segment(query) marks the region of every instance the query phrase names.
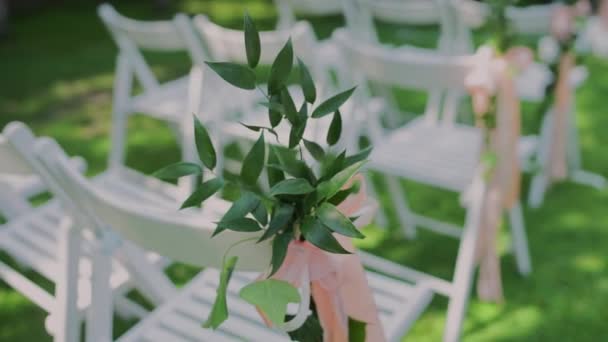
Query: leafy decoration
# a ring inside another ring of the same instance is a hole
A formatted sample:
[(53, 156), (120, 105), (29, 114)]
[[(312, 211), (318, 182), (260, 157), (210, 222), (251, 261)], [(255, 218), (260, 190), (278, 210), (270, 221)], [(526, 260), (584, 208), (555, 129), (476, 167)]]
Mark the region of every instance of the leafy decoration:
[(186, 162), (179, 162), (163, 168), (157, 171), (153, 175), (158, 178), (165, 180), (174, 180), (185, 176), (192, 175), (201, 175), (203, 170), (198, 164)]
[(273, 95), (277, 93), (285, 84), (291, 72), (293, 65), (293, 51), (291, 39), (290, 38), (281, 50), (276, 57), (271, 67), (268, 85), (268, 92)]
[(206, 62), (207, 65), (226, 81), (231, 84), (237, 87), (250, 90), (255, 89), (256, 85), (256, 77), (254, 72), (248, 67), (233, 63), (211, 62)]
[(338, 94), (333, 96), (322, 103), (313, 111), (312, 116), (314, 118), (320, 118), (326, 115), (337, 111), (350, 97), (353, 93), (355, 91), (356, 87), (350, 89)]
[(239, 294), (241, 298), (258, 307), (274, 325), (283, 325), (288, 303), (299, 303), (301, 300), (299, 292), (287, 282), (273, 279), (268, 279), (260, 281), (256, 281), (242, 288)]
[(207, 168), (211, 170), (215, 168), (216, 164), (216, 153), (213, 145), (209, 135), (205, 127), (204, 127), (196, 116), (194, 116), (195, 140), (199, 157), (200, 159)]
[(329, 145), (335, 145), (339, 140), (341, 135), (342, 129), (342, 121), (341, 114), (339, 110), (337, 110), (334, 114), (327, 134), (327, 138), (326, 140)]
[(245, 158), (243, 162), (241, 173), (241, 177), (244, 183), (251, 185), (255, 185), (263, 169), (265, 160), (265, 149), (264, 134), (262, 133)]
[(203, 325), (204, 328), (208, 328), (217, 329), (228, 317), (228, 311), (226, 297), (228, 284), (238, 260), (238, 257), (232, 257), (224, 262), (222, 271), (221, 272), (219, 285), (217, 291), (217, 295), (210, 314), (207, 320)]
[(181, 209), (192, 207), (200, 207), (202, 203), (207, 199), (213, 195), (223, 187), (224, 181), (220, 178), (214, 178), (201, 184), (186, 200), (182, 205)]
[(254, 23), (249, 15), (245, 12), (244, 21), (244, 31), (246, 52), (248, 63), (251, 68), (255, 68), (259, 61), (261, 53), (260, 38), (259, 34)]
[(306, 101), (311, 104), (315, 102), (316, 98), (316, 89), (309, 70), (308, 69), (301, 59), (297, 58), (298, 63), (300, 72), (300, 84)]

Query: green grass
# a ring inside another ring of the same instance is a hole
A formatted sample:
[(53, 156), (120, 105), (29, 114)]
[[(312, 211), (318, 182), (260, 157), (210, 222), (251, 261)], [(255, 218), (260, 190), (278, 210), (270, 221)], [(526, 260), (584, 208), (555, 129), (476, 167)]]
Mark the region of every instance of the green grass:
[[(516, 274), (513, 257), (507, 252), (508, 234), (501, 236), (502, 264), (506, 302), (500, 305), (481, 303), (473, 295), (464, 327), (464, 341), (596, 341), (605, 339), (608, 299), (608, 189), (601, 192), (567, 182), (551, 188), (543, 208), (525, 211), (534, 269), (531, 278), (523, 279)], [(70, 154), (82, 155), (89, 161), (89, 174), (97, 173), (105, 168), (108, 151), (112, 87), (116, 49), (96, 16), (94, 7), (83, 2), (79, 5), (59, 6), (26, 16), (13, 18), (11, 35), (0, 42), (0, 127), (13, 120), (25, 121), (38, 133), (56, 137)], [(387, 258), (445, 277), (451, 277), (457, 245), (453, 240), (422, 231), (416, 241), (405, 241), (395, 215), (391, 212), (388, 229), (366, 228), (369, 237), (361, 246)], [(608, 63), (592, 58), (586, 61), (591, 72), (590, 80), (579, 93), (577, 118), (580, 130), (584, 165), (589, 169), (608, 176), (608, 157), (602, 147), (608, 145), (608, 116), (605, 112), (604, 94), (608, 93)], [(170, 130), (162, 123), (142, 117), (130, 121), (128, 165), (148, 173), (178, 158), (178, 150)], [(44, 330), (44, 313), (0, 281), (0, 341), (50, 341)], [(243, 10), (247, 7), (263, 28), (271, 28), (277, 16), (271, 1), (204, 0), (174, 1), (174, 10), (208, 14), (213, 20), (230, 27), (239, 27)], [(416, 210), (445, 219), (461, 221), (463, 216), (455, 196), (405, 182), (411, 193), (411, 202)], [(443, 327), (447, 300), (437, 297), (407, 337), (406, 341), (439, 341)], [(393, 43), (410, 42), (426, 46), (434, 45), (437, 30), (432, 27), (417, 28), (382, 26), (380, 31), (384, 39)], [(164, 79), (187, 72), (190, 63), (184, 54), (150, 55), (156, 71)], [(171, 18), (173, 11), (159, 12), (146, 2), (116, 1), (119, 10), (140, 18)], [(341, 23), (341, 18), (312, 18), (317, 33), (325, 38)], [(397, 92), (400, 105), (419, 107), (425, 98), (407, 93)], [(195, 272), (191, 268), (179, 266), (171, 269), (171, 276), (182, 284)], [(127, 322), (117, 322), (117, 333), (125, 329)], [(534, 113), (534, 105), (527, 105), (524, 116)], [(388, 206), (387, 195), (379, 199)]]

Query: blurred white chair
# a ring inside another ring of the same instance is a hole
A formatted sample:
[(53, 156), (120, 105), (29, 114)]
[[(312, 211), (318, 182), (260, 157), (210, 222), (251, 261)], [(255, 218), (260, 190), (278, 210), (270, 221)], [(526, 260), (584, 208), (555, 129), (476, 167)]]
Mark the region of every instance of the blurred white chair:
[[(16, 177), (37, 177), (55, 197), (35, 208), (31, 207), (0, 226), (0, 249), (11, 257), (20, 265), (41, 275), (55, 287), (54, 293), (50, 293), (18, 270), (0, 261), (0, 278), (49, 314), (46, 321), (47, 330), (57, 342), (76, 341), (81, 320), (95, 299), (91, 292), (91, 283), (96, 281), (91, 264), (95, 262), (95, 231), (86, 223), (74, 218), (59, 200), (64, 195), (46, 172), (34, 158), (34, 145), (38, 141), (27, 127), (19, 123), (12, 123), (6, 126), (0, 137), (0, 172)], [(161, 272), (167, 262), (156, 254), (148, 254), (131, 244), (124, 244), (111, 262), (109, 283), (112, 292), (107, 300), (114, 301), (119, 313), (126, 317), (144, 317), (148, 310), (125, 297), (134, 287), (155, 305), (161, 304), (175, 293), (173, 285)], [(94, 179), (95, 183), (125, 200), (138, 201), (155, 207), (176, 209), (179, 205), (176, 188), (152, 179), (145, 178), (124, 170), (102, 174)], [(85, 167), (83, 159), (76, 158), (70, 161), (72, 166), (82, 171)], [(18, 201), (22, 199), (7, 199)]]
[(278, 22), (278, 28), (285, 28), (293, 26), (297, 22), (296, 14), (317, 16), (338, 15), (342, 13), (342, 8), (340, 0), (274, 0), (279, 15)]
[[(35, 150), (38, 160), (64, 189), (70, 203), (76, 206), (75, 212), (85, 216), (84, 220), (97, 224), (96, 228), (103, 233), (100, 238), (104, 242), (109, 228), (142, 248), (156, 252), (174, 260), (207, 268), (185, 286), (171, 301), (160, 307), (120, 338), (119, 341), (228, 341), (239, 340), (262, 341), (288, 341), (286, 334), (265, 327), (255, 309), (238, 298), (238, 289), (255, 279), (256, 273), (263, 272), (268, 268), (271, 254), (270, 242), (254, 243), (259, 233), (241, 233), (227, 231), (213, 238), (214, 223), (222, 216), (217, 211), (193, 210), (182, 212), (161, 210), (118, 196), (87, 180), (72, 166), (59, 146), (52, 139), (38, 143)], [(392, 278), (372, 272), (367, 273), (388, 341), (398, 341), (429, 303), (434, 291), (450, 298), (444, 342), (458, 342), (474, 269), (474, 252), (479, 233), (478, 217), (482, 206), (481, 199), (485, 187), (480, 176), (472, 190), (466, 226), (462, 234), (453, 283), (387, 261), (362, 252), (363, 264)], [(240, 258), (228, 292), (231, 316), (219, 329), (214, 331), (203, 329), (200, 325), (210, 312), (218, 282), (218, 271), (226, 254), (232, 245), (240, 240), (239, 248), (230, 250), (230, 254)], [(110, 340), (112, 328), (110, 302), (103, 282), (98, 282), (96, 314), (90, 316), (95, 324), (95, 340)], [(359, 227), (371, 221), (377, 205), (371, 200), (362, 210), (356, 223)], [(108, 275), (106, 258), (97, 258), (94, 271), (100, 279)], [(113, 246), (105, 243), (104, 255), (110, 255)]]
[[(457, 238), (463, 233), (460, 227), (415, 213), (410, 208), (398, 178), (404, 178), (438, 188), (464, 194), (474, 182), (482, 146), (481, 133), (477, 128), (447, 121), (440, 116), (431, 118), (425, 116), (401, 128), (386, 132), (379, 122), (378, 111), (359, 112), (359, 122), (368, 129), (374, 147), (368, 167), (386, 175), (383, 179), (388, 183), (388, 189), (405, 230), (406, 237), (414, 238), (417, 227), (425, 228)], [(345, 31), (336, 31), (334, 37), (343, 50), (354, 82), (361, 85), (371, 81), (412, 90), (427, 91), (431, 89), (451, 89), (465, 92), (464, 79), (476, 62), (473, 56), (447, 56), (434, 53), (397, 50), (358, 41)], [(526, 275), (532, 272), (521, 206), (518, 202), (508, 214), (516, 259), (519, 272)], [(370, 102), (371, 95), (362, 88), (355, 99), (360, 103)]]

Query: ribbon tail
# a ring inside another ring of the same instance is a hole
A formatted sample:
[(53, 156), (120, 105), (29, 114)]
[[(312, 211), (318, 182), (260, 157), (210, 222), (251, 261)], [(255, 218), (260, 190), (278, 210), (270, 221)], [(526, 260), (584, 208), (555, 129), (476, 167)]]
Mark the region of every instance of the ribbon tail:
[(566, 53), (560, 60), (558, 75), (558, 80), (555, 92), (555, 96), (556, 100), (554, 109), (552, 113), (551, 140), (549, 160), (549, 166), (547, 170), (549, 177), (552, 181), (559, 181), (564, 180), (567, 176), (568, 169), (567, 162), (567, 145), (568, 125), (569, 115), (572, 107), (572, 90), (570, 84), (570, 72), (574, 65), (574, 56), (570, 53)]

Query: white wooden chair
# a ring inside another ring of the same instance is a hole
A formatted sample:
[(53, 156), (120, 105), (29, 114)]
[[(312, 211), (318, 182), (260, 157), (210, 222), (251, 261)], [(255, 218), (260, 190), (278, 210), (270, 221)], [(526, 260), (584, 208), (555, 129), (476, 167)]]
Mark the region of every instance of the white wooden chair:
[[(481, 144), (481, 134), (477, 128), (447, 121), (435, 121), (445, 119), (440, 116), (431, 120), (423, 118), (401, 128), (386, 132), (379, 123), (378, 115), (379, 111), (363, 112), (356, 114), (367, 130), (375, 147), (368, 167), (388, 176), (383, 177), (388, 184), (388, 190), (395, 205), (407, 236), (411, 238), (415, 236), (417, 227), (425, 228), (450, 236), (458, 238), (463, 230), (455, 225), (433, 219), (413, 212), (408, 203), (398, 179), (403, 178), (446, 190), (464, 194), (474, 180), (479, 160)], [(345, 53), (344, 57), (350, 67), (350, 72), (355, 83), (364, 84), (369, 80), (413, 90), (426, 91), (430, 89), (449, 89), (465, 92), (464, 79), (476, 60), (471, 56), (448, 56), (425, 52), (400, 51), (372, 44), (361, 43), (345, 31), (337, 31), (334, 37)], [(518, 204), (508, 213), (518, 269), (520, 273), (526, 275), (532, 272), (521, 206)], [(357, 100), (364, 103), (369, 101), (371, 95), (362, 89)], [(437, 114), (442, 114), (441, 107)]]
[[(35, 208), (28, 205), (27, 209), (8, 219), (7, 223), (0, 225), (0, 249), (14, 259), (23, 268), (37, 272), (55, 286), (55, 293), (49, 292), (16, 269), (0, 261), (0, 278), (17, 291), (48, 313), (46, 328), (56, 341), (75, 341), (81, 320), (95, 299), (91, 294), (91, 283), (95, 281), (92, 267), (95, 244), (94, 234), (86, 225), (67, 213), (58, 198), (62, 197), (61, 191), (32, 155), (37, 140), (28, 128), (19, 123), (12, 123), (6, 126), (0, 137), (0, 172), (15, 177), (37, 177), (55, 197)], [(148, 310), (125, 297), (134, 287), (155, 305), (161, 304), (175, 293), (175, 288), (161, 271), (168, 263), (156, 254), (148, 254), (138, 248), (127, 243), (122, 246), (112, 261), (110, 283), (112, 296), (107, 300), (113, 300), (123, 317), (144, 317)], [(173, 186), (140, 176), (125, 169), (115, 169), (114, 172), (102, 174), (94, 179), (95, 183), (125, 200), (141, 201), (160, 208), (165, 207), (175, 209), (179, 206), (177, 189)], [(84, 160), (77, 158), (70, 162), (81, 171), (85, 168)], [(73, 245), (78, 241), (82, 241), (80, 246)], [(67, 249), (74, 249), (70, 255)], [(19, 202), (23, 198), (13, 198)]]
[(317, 16), (338, 15), (342, 13), (342, 9), (340, 0), (274, 0), (279, 15), (278, 22), (278, 27), (283, 28), (290, 27), (296, 23), (296, 14)]
[[(102, 232), (101, 241), (105, 241), (108, 228), (143, 248), (156, 252), (173, 260), (207, 268), (188, 284), (171, 301), (160, 307), (120, 338), (119, 341), (234, 341), (238, 340), (261, 341), (287, 341), (286, 334), (265, 327), (254, 308), (238, 298), (238, 289), (254, 279), (257, 273), (267, 270), (271, 253), (270, 242), (258, 244), (242, 241), (256, 237), (259, 233), (239, 233), (227, 231), (211, 239), (214, 224), (222, 216), (216, 211), (208, 211), (204, 205), (201, 211), (176, 212), (171, 210), (160, 210), (116, 195), (88, 180), (69, 164), (67, 157), (53, 140), (38, 142), (36, 153), (39, 161), (63, 188), (77, 212), (96, 224), (97, 229)], [(429, 303), (434, 292), (449, 297), (449, 307), (444, 341), (458, 341), (474, 273), (474, 250), (477, 242), (479, 226), (478, 218), (485, 186), (478, 176), (467, 206), (470, 208), (460, 244), (453, 281), (449, 282), (387, 261), (362, 252), (363, 265), (384, 275), (369, 271), (368, 276), (388, 341), (398, 341)], [(217, 331), (205, 330), (201, 326), (211, 309), (218, 283), (218, 272), (223, 258), (233, 244), (240, 241), (239, 248), (230, 250), (231, 255), (240, 256), (228, 293), (230, 317)], [(99, 282), (96, 294), (97, 301), (95, 320), (95, 341), (108, 341), (111, 335), (111, 320), (107, 289), (103, 289), (104, 282)], [(100, 279), (107, 275), (107, 261), (113, 245), (104, 244), (107, 248), (102, 251), (107, 258), (99, 258), (94, 270)], [(370, 222), (375, 211), (373, 200), (362, 211), (356, 224), (360, 226)]]

